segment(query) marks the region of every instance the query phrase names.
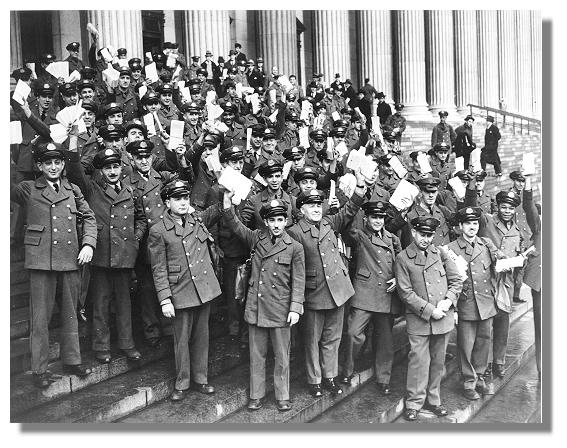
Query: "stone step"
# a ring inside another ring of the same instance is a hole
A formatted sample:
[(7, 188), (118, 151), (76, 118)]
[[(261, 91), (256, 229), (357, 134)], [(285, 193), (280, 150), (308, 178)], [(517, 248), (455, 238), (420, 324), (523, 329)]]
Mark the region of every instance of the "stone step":
[(541, 423), (541, 383), (539, 379), (534, 355), (526, 363), (510, 380), (468, 423)]
[[(394, 366), (391, 381), (391, 394), (386, 397), (380, 395), (374, 381), (370, 381), (350, 396), (312, 420), (313, 423), (385, 423), (405, 421), (400, 417), (404, 408), (404, 404), (407, 369), (407, 361)], [(442, 400), (452, 412), (457, 409), (452, 400), (454, 394), (460, 396), (461, 387), (458, 361), (455, 357), (446, 363), (446, 370), (442, 384)], [(527, 306), (523, 305), (513, 311), (510, 335), (510, 342), (517, 338), (524, 339), (522, 335), (529, 329), (527, 323), (532, 317), (531, 311), (527, 312)], [(517, 352), (529, 350), (523, 344), (519, 349), (514, 343), (510, 343), (508, 353), (508, 365), (515, 363)], [(456, 355), (456, 345), (449, 343), (448, 352)], [(420, 419), (427, 419), (430, 414), (426, 412), (419, 413)], [(456, 389), (456, 393), (448, 392), (447, 388), (449, 384)], [(496, 380), (495, 385), (500, 382), (504, 380)], [(513, 375), (512, 369), (509, 375)]]

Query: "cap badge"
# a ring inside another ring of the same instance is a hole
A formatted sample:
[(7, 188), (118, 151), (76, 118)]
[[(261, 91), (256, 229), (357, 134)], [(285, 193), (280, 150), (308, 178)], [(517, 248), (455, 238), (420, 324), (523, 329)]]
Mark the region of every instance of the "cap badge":
[(465, 210), (466, 214), (470, 214), (474, 213), (474, 212), (472, 208), (468, 208)]
[(55, 144), (51, 143), (49, 143), (46, 148), (48, 149), (46, 150), (55, 150), (56, 148)]
[(145, 141), (141, 141), (139, 144), (139, 147), (142, 148), (147, 148), (147, 143)]
[(279, 206), (279, 202), (278, 201), (274, 199), (274, 200), (271, 201), (270, 204), (271, 207), (275, 207)]
[(110, 156), (114, 154), (113, 150), (111, 149), (106, 149), (104, 153), (105, 156)]
[(275, 164), (274, 160), (270, 159), (267, 163), (269, 167), (270, 165), (270, 167), (273, 166)]

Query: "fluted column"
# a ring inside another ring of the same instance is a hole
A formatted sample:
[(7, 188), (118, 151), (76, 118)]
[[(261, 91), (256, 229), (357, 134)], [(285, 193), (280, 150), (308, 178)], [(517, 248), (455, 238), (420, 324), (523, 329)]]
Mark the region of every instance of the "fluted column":
[(349, 36), (348, 11), (332, 10), (334, 11), (313, 11), (314, 48), (315, 54), (315, 66), (314, 71), (322, 72), (324, 75), (323, 80), (329, 84), (334, 80), (334, 74), (339, 72), (342, 78), (350, 78), (350, 57)]
[(22, 67), (23, 63), (22, 49), (21, 40), (21, 33), (19, 12), (15, 11), (10, 11), (10, 69), (13, 70), (17, 68)]
[(497, 41), (498, 37), (497, 12), (489, 10), (477, 11), (478, 35), (479, 77), (479, 102), (481, 106), (485, 106), (498, 108), (498, 58)]
[(452, 12), (447, 10), (425, 11), (426, 24), (427, 66), (427, 96), (431, 112), (436, 113), (442, 110), (452, 113), (456, 112), (455, 101), (454, 78), (455, 77), (454, 64), (453, 29), (453, 21)]
[(187, 10), (185, 13), (186, 34), (187, 38), (186, 47), (188, 56), (196, 55), (201, 56), (201, 63), (204, 59), (204, 55), (208, 49), (213, 53), (213, 62), (216, 62), (218, 57), (222, 56), (227, 60), (229, 50), (232, 49), (230, 42), (230, 22), (228, 10)]
[(394, 97), (393, 84), (393, 64), (392, 41), (392, 16), (390, 11), (376, 10), (364, 10), (357, 12), (359, 20), (359, 41), (361, 69), (361, 82), (365, 78), (369, 78), (371, 83), (377, 90), (385, 93), (387, 102), (392, 102)]
[(297, 47), (296, 16), (295, 11), (283, 10), (264, 10), (262, 11), (257, 11), (257, 20), (258, 54), (263, 57), (266, 71), (271, 71), (272, 66), (277, 66), (280, 73), (285, 75), (296, 74), (297, 70)]
[(456, 105), (459, 113), (466, 114), (469, 110), (466, 105), (469, 103), (478, 104), (478, 56), (476, 18), (476, 11), (454, 11), (455, 55)]
[(518, 112), (523, 115), (531, 115), (532, 106), (531, 87), (531, 60), (530, 11), (526, 10), (515, 11), (516, 26), (517, 58), (517, 86)]
[(533, 101), (532, 106), (532, 112), (534, 117), (541, 118), (542, 76), (542, 32), (541, 11), (531, 11), (530, 14), (531, 29), (530, 33), (531, 37), (531, 61), (532, 97)]
[(116, 49), (122, 47), (127, 49), (129, 58), (134, 57), (144, 58), (143, 51), (142, 19), (140, 10), (90, 10), (88, 13), (88, 20), (96, 27), (99, 32), (99, 44), (100, 48), (110, 45)]
[(515, 18), (514, 11), (503, 10), (497, 12), (498, 24), (498, 49), (499, 71), (499, 97), (505, 99), (508, 111), (516, 112), (518, 108), (516, 94), (517, 72), (516, 68), (517, 64), (516, 55), (515, 28)]
[(395, 60), (396, 74), (397, 98), (405, 107), (402, 115), (417, 119), (431, 119), (426, 100), (425, 51), (424, 12), (416, 10), (394, 11)]

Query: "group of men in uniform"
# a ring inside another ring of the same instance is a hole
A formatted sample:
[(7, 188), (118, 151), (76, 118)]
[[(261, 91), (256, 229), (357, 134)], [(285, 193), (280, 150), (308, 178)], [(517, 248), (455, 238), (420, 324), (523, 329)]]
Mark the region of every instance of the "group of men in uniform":
[[(325, 389), (338, 396), (349, 383), (372, 321), (374, 368), (380, 394), (388, 395), (394, 355), (393, 332), (395, 316), (405, 315), (410, 346), (404, 418), (414, 421), (422, 408), (446, 416), (439, 393), (448, 339), (458, 311), (458, 349), (465, 397), (473, 400), (491, 392), (491, 375), (504, 376), (512, 292), (512, 272), (495, 273), (496, 260), (519, 255), (539, 236), (539, 217), (533, 204), (530, 177), (514, 170), (515, 189), (497, 193), (494, 202), (484, 187), (486, 172), (469, 167), (455, 174), (450, 152), (463, 157), (474, 143), (468, 129), (455, 131), (442, 119), (433, 131), (430, 155), (414, 151), (404, 160), (399, 141), (407, 125), (399, 104), (391, 115), (379, 104), (381, 129), (373, 129), (358, 100), (345, 102), (341, 81), (319, 98), (317, 80), (306, 97), (279, 84), (277, 68), (263, 81), (255, 68), (239, 79), (255, 93), (236, 93), (235, 81), (224, 82), (220, 94), (211, 53), (196, 71), (176, 57), (175, 79), (164, 66), (167, 55), (177, 51), (174, 43), (153, 57), (161, 79), (152, 83), (143, 79), (141, 60), (134, 58), (121, 66), (117, 88), (102, 82), (100, 52), (94, 35), (88, 68), (78, 61), (76, 45), (71, 45), (70, 57), (83, 78), (77, 83), (34, 81), (28, 68), (15, 71), (16, 79), (32, 84), (34, 94), (23, 105), (11, 98), (13, 112), (22, 125), (23, 142), (12, 147), (12, 160), (17, 172), (12, 190), (15, 222), (27, 225), (21, 235), (15, 225), (14, 240), (24, 244), (32, 285), (30, 298), (32, 365), (36, 385), (47, 388), (54, 379), (47, 368), (48, 324), (58, 289), (60, 296), (62, 358), (65, 372), (85, 376), (91, 370), (82, 364), (78, 347), (77, 308), (84, 307), (84, 296), (92, 305), (93, 350), (99, 363), (111, 362), (110, 304), (115, 313), (119, 347), (132, 362), (141, 359), (132, 334), (131, 278), (135, 275), (145, 341), (153, 347), (161, 343), (164, 332), (162, 316), (171, 322), (177, 377), (171, 399), (179, 402), (190, 388), (206, 394), (215, 393), (207, 375), (211, 302), (222, 294), (226, 303), (228, 334), (250, 346), (250, 410), (260, 409), (265, 393), (265, 366), (268, 340), (272, 340), (277, 409), (289, 411), (289, 373), (292, 327), (297, 323), (302, 336), (295, 346), (304, 350), (306, 378), (311, 396), (320, 397)], [(77, 103), (81, 99), (84, 127), (71, 123), (63, 143), (53, 142), (49, 127), (59, 110)], [(418, 196), (398, 209), (388, 202), (402, 179), (393, 168), (401, 164), (410, 168), (405, 178), (419, 189)], [(239, 203), (218, 179), (228, 168), (252, 180), (250, 194)], [(362, 149), (377, 168), (370, 174), (347, 167), (350, 151)], [(244, 302), (237, 301), (237, 281), (247, 260), (250, 270)], [(239, 73), (246, 56), (235, 50), (225, 65)], [(457, 175), (467, 190), (463, 198), (448, 184)], [(183, 122), (183, 139), (170, 137), (174, 120)], [(421, 173), (418, 159), (429, 157), (432, 173)], [(303, 99), (312, 102), (312, 113), (301, 115)], [(308, 144), (300, 145), (302, 127), (308, 127)], [(180, 80), (189, 85), (190, 98), (180, 87)], [(341, 339), (345, 347), (343, 360), (338, 359)], [(223, 113), (211, 117), (217, 105)]]

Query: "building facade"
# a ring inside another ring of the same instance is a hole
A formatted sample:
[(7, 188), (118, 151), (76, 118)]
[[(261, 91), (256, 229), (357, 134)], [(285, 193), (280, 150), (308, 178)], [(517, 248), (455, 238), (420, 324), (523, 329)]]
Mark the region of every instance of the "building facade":
[(528, 10), (484, 11), (444, 10), (408, 11), (372, 10), (356, 11), (334, 10), (301, 11), (291, 10), (192, 10), (60, 11), (11, 11), (11, 69), (19, 67), (26, 62), (35, 62), (42, 53), (53, 52), (59, 59), (68, 56), (65, 47), (71, 41), (80, 41), (83, 60), (87, 60), (87, 53), (90, 42), (86, 27), (87, 23), (93, 23), (100, 33), (100, 46), (127, 47), (129, 57), (142, 57), (145, 52), (158, 50), (164, 41), (177, 42), (181, 53), (187, 56), (204, 55), (207, 50), (226, 59), (235, 42), (239, 42), (248, 58), (264, 57), (266, 72), (276, 65), (283, 74), (296, 74), (301, 86), (310, 81), (313, 72), (322, 72), (324, 81), (330, 84), (338, 72), (343, 80), (350, 77), (357, 88), (367, 77), (376, 89), (384, 92), (389, 100), (404, 103), (404, 115), (417, 119), (429, 119), (440, 110), (465, 114), (469, 104), (499, 108), (503, 100), (506, 110), (537, 118), (541, 117), (541, 81), (542, 77), (541, 12)]

